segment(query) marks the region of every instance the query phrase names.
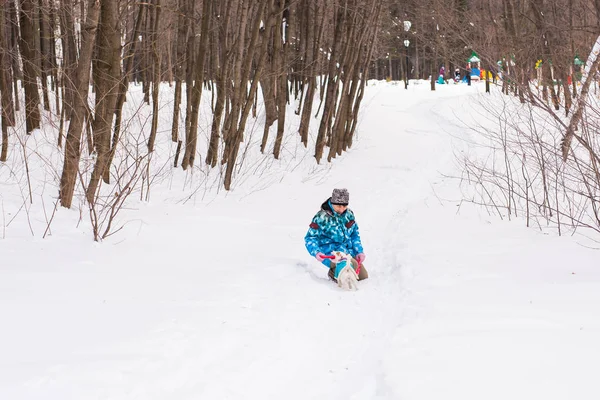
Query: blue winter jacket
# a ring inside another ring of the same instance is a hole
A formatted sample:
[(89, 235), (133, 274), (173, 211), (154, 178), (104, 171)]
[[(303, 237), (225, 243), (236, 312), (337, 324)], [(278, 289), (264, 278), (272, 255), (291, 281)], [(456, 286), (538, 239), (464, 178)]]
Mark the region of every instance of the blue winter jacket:
[[(338, 251), (346, 253), (354, 257), (358, 254), (363, 252), (358, 226), (355, 220), (354, 214), (349, 208), (342, 214), (335, 213), (329, 199), (322, 204), (321, 209), (313, 218), (308, 231), (305, 236), (305, 245), (309, 253), (313, 256), (320, 252), (326, 255), (330, 255), (332, 251)], [(330, 260), (326, 258), (323, 262), (326, 266), (330, 267)]]

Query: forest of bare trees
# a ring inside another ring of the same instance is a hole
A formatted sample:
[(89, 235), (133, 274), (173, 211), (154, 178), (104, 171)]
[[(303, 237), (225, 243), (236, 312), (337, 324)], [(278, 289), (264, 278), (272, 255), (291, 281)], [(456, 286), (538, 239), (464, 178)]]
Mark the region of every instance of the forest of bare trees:
[[(172, 113), (186, 115), (183, 127), (175, 117), (171, 133), (172, 141), (178, 144), (173, 164), (186, 170), (197, 163), (198, 122), (201, 97), (208, 89), (212, 99), (212, 124), (209, 149), (202, 161), (211, 166), (226, 165), (223, 187), (229, 189), (248, 118), (256, 117), (255, 106), (259, 90), (265, 100), (266, 114), (262, 152), (265, 148), (272, 124), (277, 124), (273, 157), (278, 159), (284, 134), (286, 110), (292, 97), (301, 101), (296, 113), (303, 115), (298, 133), (306, 145), (316, 94), (320, 93), (318, 106), (322, 111), (315, 153), (316, 160), (335, 157), (351, 145), (366, 75), (380, 23), (383, 2), (359, 0), (337, 2), (319, 1), (232, 0), (228, 1), (154, 0), (147, 2), (109, 0), (97, 1), (12, 0), (3, 2), (0, 18), (3, 148), (1, 160), (7, 161), (7, 143), (11, 140), (9, 127), (15, 127), (14, 113), (19, 111), (19, 88), (24, 87), (26, 131), (29, 135), (41, 126), (40, 109), (53, 115), (59, 126), (56, 146), (64, 147), (64, 163), (60, 183), (60, 203), (70, 208), (76, 183), (83, 179), (88, 201), (93, 203), (101, 181), (110, 182), (115, 153), (125, 132), (122, 112), (130, 82), (142, 83), (145, 102), (153, 105), (152, 125), (147, 144), (148, 154), (154, 151), (159, 117), (158, 102), (160, 83), (175, 85)], [(82, 177), (79, 165), (82, 150), (95, 154), (95, 164), (90, 176)]]
[[(144, 155), (137, 155), (135, 171), (141, 170), (140, 161), (153, 156), (161, 112), (175, 115), (169, 136), (175, 148), (171, 166), (188, 170), (199, 163), (224, 168), (222, 186), (230, 190), (249, 120), (257, 118), (256, 107), (259, 96), (264, 99), (262, 152), (271, 151), (274, 158), (279, 158), (284, 135), (298, 135), (305, 146), (309, 145), (309, 126), (315, 131), (314, 156), (318, 163), (339, 156), (352, 145), (365, 85), (368, 79), (433, 79), (442, 64), (447, 70), (464, 69), (467, 56), (476, 50), (482, 60), (482, 68), (502, 73), (505, 94), (514, 94), (523, 102), (539, 103), (528, 82), (536, 76), (535, 63), (541, 59), (543, 82), (542, 101), (550, 99), (557, 110), (561, 103), (568, 114), (577, 93), (572, 60), (576, 56), (587, 57), (599, 31), (600, 1), (594, 0), (365, 0), (157, 0), (1, 0), (0, 5), (0, 79), (2, 134), (0, 162), (8, 162), (8, 144), (15, 141), (16, 129), (32, 135), (47, 120), (56, 125), (56, 146), (62, 149), (64, 161), (60, 176), (60, 205), (70, 208), (77, 184), (81, 184), (88, 202), (93, 205), (98, 199), (101, 185), (121, 178), (117, 167), (120, 142), (130, 134), (122, 114), (131, 83), (142, 85), (145, 103), (152, 107), (152, 118)], [(200, 105), (203, 96), (210, 96), (210, 115), (202, 116), (211, 121), (206, 155), (198, 153)], [(159, 109), (160, 83), (175, 86), (170, 110)], [(286, 131), (286, 110), (293, 107), (301, 122), (296, 132)], [(95, 155), (92, 169), (81, 169), (81, 152)], [(18, 125), (16, 115), (24, 115), (25, 126)], [(267, 147), (268, 140), (275, 139), (272, 148)]]

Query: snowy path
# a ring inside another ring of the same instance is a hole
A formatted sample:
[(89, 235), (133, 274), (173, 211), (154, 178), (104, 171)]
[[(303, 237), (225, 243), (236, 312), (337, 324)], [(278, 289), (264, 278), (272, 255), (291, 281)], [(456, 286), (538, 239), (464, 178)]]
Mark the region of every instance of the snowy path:
[[(594, 339), (600, 331), (597, 302), (587, 300), (599, 287), (598, 273), (592, 275), (595, 253), (572, 247), (584, 256), (568, 277), (561, 268), (545, 268), (543, 279), (531, 261), (540, 258), (540, 250), (548, 260), (570, 256), (548, 250), (547, 238), (518, 224), (494, 223), (494, 227), (474, 217), (456, 215), (456, 206), (449, 203), (442, 207), (440, 198), (460, 198), (454, 183), (442, 178), (439, 172), (454, 173), (451, 135), (469, 135), (452, 123), (452, 110), (460, 109), (465, 97), (456, 91), (421, 92), (415, 102), (400, 86), (372, 87), (363, 116), (361, 137), (354, 150), (335, 161), (330, 173), (318, 181), (296, 176), (240, 200), (233, 196), (205, 207), (152, 205), (139, 211), (144, 224), (132, 229), (125, 242), (96, 246), (87, 240), (71, 242), (79, 250), (68, 255), (69, 242), (54, 247), (54, 239), (31, 242), (31, 250), (14, 267), (0, 270), (0, 312), (4, 329), (0, 334), (0, 399), (134, 399), (147, 400), (180, 399), (446, 399), (567, 398), (563, 390), (578, 382), (582, 391), (570, 387), (572, 398), (589, 398), (592, 369), (574, 376), (568, 362), (580, 362), (580, 357), (600, 358)], [(306, 254), (302, 239), (311, 218), (333, 187), (348, 187), (361, 230), (371, 277), (354, 294), (340, 291), (326, 279), (326, 270)], [(581, 305), (575, 313), (556, 296), (577, 297)], [(523, 388), (529, 397), (515, 396), (511, 381)], [(561, 374), (571, 378), (562, 385), (548, 385)], [(565, 280), (582, 283), (588, 286), (569, 286)], [(553, 367), (551, 375), (539, 363)], [(555, 354), (547, 351), (563, 343)], [(46, 259), (61, 260), (46, 266)]]

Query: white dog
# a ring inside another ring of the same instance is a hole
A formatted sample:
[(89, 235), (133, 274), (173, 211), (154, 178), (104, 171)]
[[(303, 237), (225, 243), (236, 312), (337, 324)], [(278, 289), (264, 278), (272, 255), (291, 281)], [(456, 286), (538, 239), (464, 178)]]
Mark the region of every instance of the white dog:
[(337, 264), (341, 262), (345, 262), (346, 264), (339, 273), (337, 279), (338, 288), (339, 287), (345, 290), (357, 290), (358, 288), (357, 281), (358, 283), (358, 276), (356, 272), (352, 267), (351, 260), (353, 259), (350, 255), (340, 252), (333, 252), (332, 254), (336, 257), (331, 261)]

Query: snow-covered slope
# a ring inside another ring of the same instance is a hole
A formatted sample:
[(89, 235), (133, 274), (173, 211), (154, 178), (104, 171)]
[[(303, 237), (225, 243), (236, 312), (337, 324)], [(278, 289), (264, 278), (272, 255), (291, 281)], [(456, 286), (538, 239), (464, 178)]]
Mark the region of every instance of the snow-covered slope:
[[(404, 86), (373, 82), (368, 88), (355, 147), (329, 165), (315, 166), (312, 157), (289, 156), (286, 166), (274, 161), (266, 185), (249, 175), (230, 193), (211, 194), (184, 203), (185, 193), (175, 184), (154, 188), (153, 200), (124, 213), (130, 221), (122, 231), (101, 244), (93, 243), (88, 233), (59, 220), (70, 212), (60, 209), (55, 234), (44, 239), (15, 233), (0, 241), (0, 398), (57, 400), (120, 399), (160, 400), (211, 399), (399, 399), (414, 400), (599, 399), (594, 367), (600, 357), (600, 265), (597, 251), (578, 245), (576, 237), (557, 237), (524, 227), (523, 222), (505, 222), (465, 204), (458, 208), (461, 197), (456, 180), (443, 177), (458, 174), (453, 153), (461, 151), (472, 133), (458, 122), (476, 105), (482, 86), (449, 85), (430, 93), (427, 84)], [(361, 282), (358, 292), (343, 292), (327, 279), (326, 270), (305, 252), (303, 238), (312, 216), (334, 187), (348, 187), (362, 236), (370, 279)], [(292, 140), (287, 142), (288, 154), (303, 154)], [(277, 168), (291, 172), (276, 175)]]

